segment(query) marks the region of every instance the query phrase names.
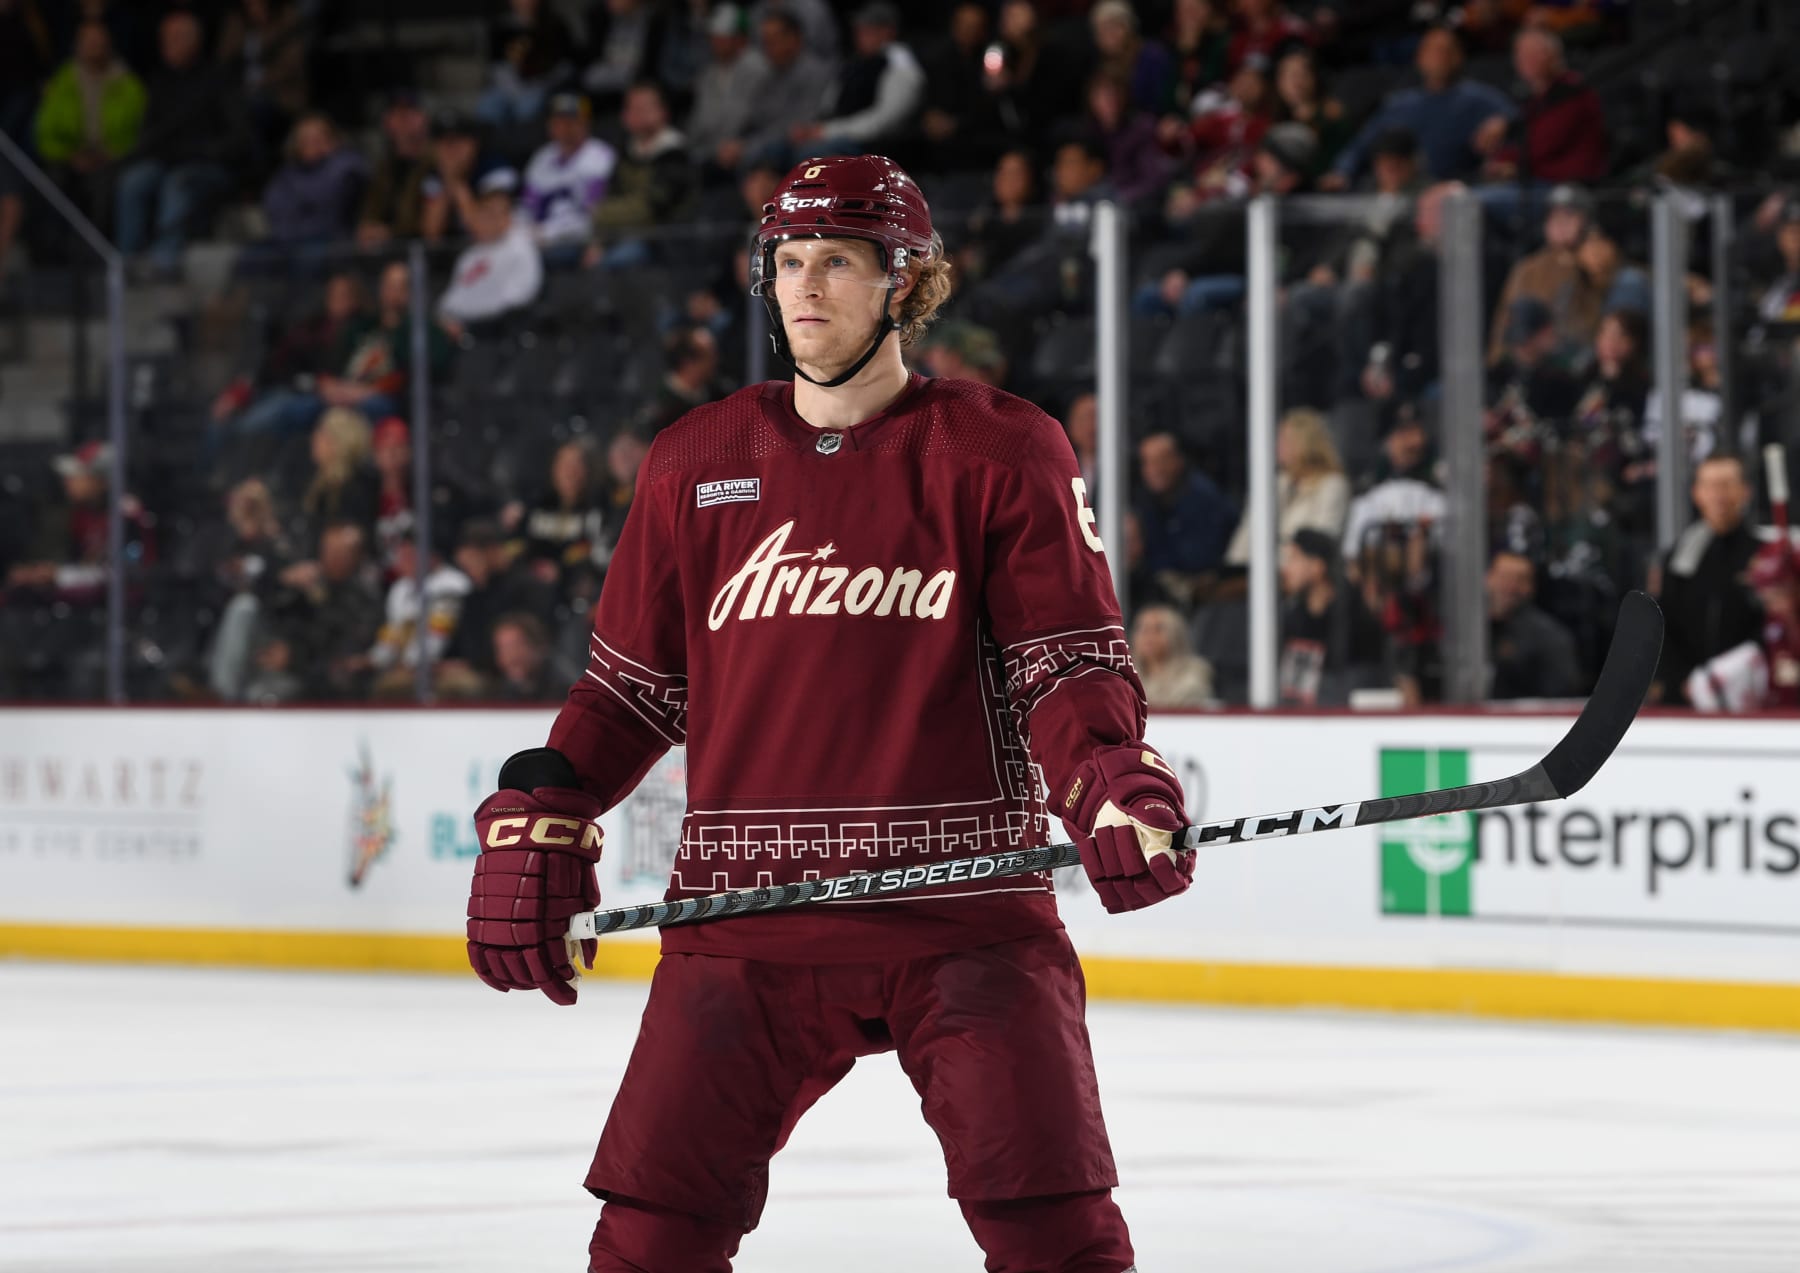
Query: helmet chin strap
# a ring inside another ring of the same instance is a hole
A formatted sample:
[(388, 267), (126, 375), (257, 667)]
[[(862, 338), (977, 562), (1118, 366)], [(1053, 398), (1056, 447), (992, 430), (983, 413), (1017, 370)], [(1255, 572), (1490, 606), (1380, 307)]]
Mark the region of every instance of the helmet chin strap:
[(771, 341), (775, 354), (791, 367), (796, 375), (816, 386), (828, 388), (841, 386), (855, 377), (874, 357), (890, 332), (898, 332), (900, 325), (891, 313), (891, 305), (897, 290), (896, 285), (889, 283), (884, 301), (883, 316), (878, 322), (873, 341), (859, 358), (846, 370), (830, 380), (819, 380), (802, 369), (792, 354), (780, 313), (779, 302), (772, 294), (765, 292), (763, 298), (771, 319)]

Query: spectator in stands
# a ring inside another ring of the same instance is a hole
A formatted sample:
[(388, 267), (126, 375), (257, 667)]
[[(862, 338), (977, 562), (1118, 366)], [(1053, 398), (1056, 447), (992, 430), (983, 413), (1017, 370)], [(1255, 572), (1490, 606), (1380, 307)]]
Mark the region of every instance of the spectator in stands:
[(382, 603), (366, 554), (367, 532), (364, 524), (347, 521), (326, 523), (317, 536), (317, 559), (297, 563), (283, 571), (282, 582), (293, 592), (280, 617), (280, 627), (292, 649), (291, 668), (301, 676), (307, 696), (321, 700), (340, 700), (361, 695), (368, 651), (381, 625)]
[(499, 525), (486, 518), (474, 518), (464, 524), (454, 558), (456, 566), (471, 582), (471, 591), (464, 599), (460, 620), (438, 668), (438, 688), (446, 697), (479, 698), (496, 674), (493, 634), (500, 618), (513, 612), (547, 615), (554, 605), (549, 590), (516, 564)]
[(1137, 13), (1127, 0), (1100, 0), (1089, 13), (1089, 25), (1098, 60), (1099, 72), (1116, 80), (1124, 89), (1130, 109), (1154, 118), (1171, 109), (1176, 75), (1173, 55), (1159, 41), (1145, 39), (1140, 32)]
[(1772, 236), (1780, 270), (1767, 285), (1758, 302), (1758, 315), (1768, 321), (1785, 325), (1800, 324), (1800, 199), (1788, 197), (1782, 199), (1773, 221), (1775, 228)]
[(1314, 137), (1313, 159), (1305, 175), (1308, 181), (1316, 180), (1326, 173), (1353, 133), (1352, 123), (1341, 103), (1327, 93), (1321, 79), (1316, 56), (1309, 46), (1295, 44), (1286, 50), (1275, 65), (1275, 101), (1273, 118), (1276, 123), (1292, 123), (1305, 126)]
[(258, 630), (253, 649), (253, 667), (243, 685), (239, 701), (258, 706), (274, 706), (298, 702), (306, 698), (307, 688), (295, 667), (296, 650), (287, 633), (290, 621), (271, 622), (267, 630)]
[(1008, 362), (994, 331), (965, 320), (953, 319), (942, 323), (930, 332), (921, 350), (919, 360), (925, 373), (935, 378), (960, 378), (969, 379), (997, 388), (1005, 384)]
[(495, 625), (492, 632), (493, 658), (496, 674), (490, 696), (500, 701), (519, 702), (557, 702), (566, 695), (568, 678), (558, 674), (551, 661), (548, 637), (543, 623), (531, 613), (513, 613), (503, 616)]
[(1410, 226), (1394, 237), (1380, 267), (1369, 310), (1347, 323), (1347, 330), (1372, 335), (1359, 381), (1363, 396), (1376, 403), (1414, 399), (1437, 381), (1439, 366), (1438, 322), (1439, 304), (1439, 267), (1438, 248), (1442, 235), (1444, 200), (1466, 192), (1461, 183), (1442, 183), (1429, 188), (1417, 197)]
[(269, 616), (273, 613), (281, 577), (295, 557), (276, 512), (273, 496), (261, 478), (250, 478), (232, 487), (226, 499), (227, 539), (212, 568), (215, 603), (221, 613), (208, 656), (208, 688), (223, 702), (243, 701), (254, 667), (253, 660)]
[(1575, 643), (1566, 629), (1534, 604), (1536, 569), (1529, 557), (1503, 550), (1494, 554), (1487, 570), (1489, 681), (1487, 698), (1494, 701), (1573, 697), (1581, 691), (1581, 679)]
[(449, 113), (433, 122), (432, 169), (421, 182), (421, 236), (433, 244), (465, 238), (479, 183), (492, 172), (505, 166), (483, 152), (480, 126), (470, 117)]
[[(1687, 334), (1688, 380), (1679, 411), (1690, 457), (1695, 463), (1723, 449), (1747, 452), (1754, 448), (1757, 420), (1752, 412), (1737, 420), (1738, 434), (1735, 438), (1728, 433), (1724, 410), (1724, 389), (1715, 331), (1709, 320), (1701, 319), (1690, 323)], [(1644, 416), (1644, 436), (1654, 449), (1666, 416), (1660, 392), (1653, 388), (1647, 399)]]
[(719, 380), (719, 346), (713, 332), (703, 324), (677, 327), (664, 340), (665, 374), (639, 426), (647, 436), (653, 436), (695, 407), (723, 396), (725, 391)]
[(1538, 27), (1526, 27), (1514, 40), (1513, 65), (1528, 94), (1517, 117), (1484, 124), (1484, 130), (1503, 130), (1504, 140), (1489, 150), (1483, 174), (1488, 180), (1527, 183), (1591, 183), (1603, 179), (1608, 173), (1608, 143), (1604, 111), (1598, 94), (1581, 76), (1567, 67), (1561, 39), (1554, 32)]
[(1437, 483), (1437, 460), (1423, 412), (1414, 402), (1399, 401), (1390, 405), (1382, 414), (1380, 452), (1372, 469), (1357, 480), (1358, 491), (1365, 493), (1374, 486), (1398, 480), (1410, 480), (1432, 485)]
[(1495, 308), (1488, 349), (1489, 365), (1498, 364), (1505, 350), (1505, 318), (1516, 301), (1529, 297), (1550, 307), (1558, 341), (1573, 348), (1590, 344), (1607, 296), (1599, 281), (1589, 277), (1582, 268), (1578, 250), (1593, 228), (1594, 201), (1588, 191), (1566, 184), (1551, 191), (1543, 227), (1544, 247), (1519, 261), (1510, 272)]
[(1050, 222), (1036, 240), (1013, 255), (1002, 268), (993, 271), (970, 296), (970, 318), (996, 330), (1017, 330), (1021, 316), (1062, 309), (1085, 302), (1091, 267), (1088, 246), (1088, 223), (1092, 205), (1113, 193), (1106, 179), (1106, 154), (1101, 141), (1090, 136), (1070, 140), (1059, 146), (1052, 172), (1052, 205)]
[[(379, 481), (372, 552), (386, 582), (394, 579), (397, 569), (397, 545), (416, 536), (413, 453), (409, 426), (397, 416), (378, 421), (372, 435), (372, 462)], [(430, 514), (430, 535), (434, 550), (455, 543), (455, 533), (472, 504), (471, 496), (439, 465), (433, 466), (427, 495)]]
[(767, 163), (784, 170), (791, 160), (791, 139), (797, 127), (814, 123), (822, 117), (825, 95), (834, 79), (832, 66), (808, 48), (800, 21), (784, 9), (768, 9), (760, 24), (761, 64), (748, 96), (751, 106), (744, 135), (722, 143), (715, 157), (722, 168), (735, 169), (746, 159), (753, 163)]
[[(215, 398), (211, 407), (211, 446), (215, 449), (227, 432), (254, 434), (281, 427), (282, 421), (277, 418), (277, 405), (293, 395), (313, 393), (318, 377), (340, 366), (353, 326), (366, 317), (366, 297), (360, 279), (353, 271), (341, 270), (326, 279), (321, 310), (304, 316), (280, 334), (254, 373), (239, 374)], [(308, 426), (311, 418), (293, 423), (293, 432)]]
[(1339, 156), (1321, 184), (1328, 189), (1348, 189), (1362, 179), (1373, 140), (1391, 129), (1404, 128), (1419, 139), (1429, 175), (1438, 182), (1475, 175), (1486, 155), (1501, 143), (1504, 131), (1491, 123), (1495, 118), (1511, 121), (1519, 113), (1509, 98), (1490, 86), (1462, 79), (1463, 53), (1455, 34), (1444, 28), (1433, 28), (1419, 43), (1416, 62), (1423, 86), (1395, 91)]
[(1034, 0), (1006, 0), (1000, 5), (998, 31), (1001, 56), (984, 65), (984, 82), (1014, 139), (1033, 144), (1041, 161), (1054, 153), (1056, 124), (1080, 113), (1082, 89), (1092, 69), (1091, 51), (1049, 37)]
[(606, 194), (593, 213), (594, 242), (583, 262), (590, 266), (603, 260), (615, 267), (642, 264), (651, 257), (646, 241), (629, 237), (630, 233), (685, 220), (691, 212), (695, 190), (695, 173), (687, 153), (687, 139), (672, 126), (664, 93), (657, 84), (637, 83), (625, 95), (621, 119), (626, 141)]
[(1171, 186), (1166, 212), (1171, 221), (1187, 220), (1203, 204), (1215, 199), (1245, 197), (1251, 189), (1254, 152), (1273, 121), (1274, 98), (1269, 80), (1270, 67), (1267, 59), (1257, 56), (1246, 59), (1223, 89), (1208, 90), (1194, 99), (1192, 120), (1186, 124), (1165, 118), (1158, 131), (1164, 146), (1178, 153), (1191, 177)]
[[(1162, 247), (1152, 259), (1161, 269), (1161, 275), (1140, 285), (1133, 298), (1133, 312), (1143, 317), (1186, 315), (1233, 308), (1243, 300), (1246, 284), (1236, 243), (1238, 228), (1227, 221), (1210, 226), (1212, 233), (1193, 233)], [(1243, 193), (1285, 196), (1303, 191), (1316, 147), (1315, 137), (1304, 125), (1289, 122), (1266, 131), (1250, 158), (1251, 187)], [(1283, 283), (1302, 281), (1320, 261), (1319, 254), (1336, 233), (1321, 233), (1321, 227), (1284, 227)]]
[(368, 172), (360, 154), (344, 142), (331, 118), (315, 111), (299, 118), (289, 140), (287, 159), (266, 188), (262, 200), (271, 236), (252, 260), (260, 264), (297, 266), (302, 273), (351, 235)]
[(1701, 519), (1689, 526), (1662, 560), (1658, 579), (1653, 585), (1665, 615), (1665, 639), (1652, 697), (1666, 704), (1688, 704), (1684, 683), (1693, 669), (1744, 642), (1759, 639), (1762, 615), (1759, 605), (1745, 582), (1745, 572), (1760, 543), (1746, 521), (1752, 495), (1740, 460), (1734, 456), (1714, 456), (1700, 463), (1695, 473), (1690, 494)]
[[(1283, 196), (1305, 192), (1310, 184), (1310, 174), (1317, 165), (1318, 140), (1314, 130), (1296, 122), (1276, 123), (1265, 133), (1252, 159), (1253, 194)], [(1291, 260), (1287, 272), (1294, 272)], [(1293, 239), (1289, 236), (1290, 254)]]
[[(1729, 187), (1737, 175), (1717, 154), (1716, 144), (1719, 122), (1717, 111), (1703, 99), (1694, 97), (1678, 100), (1667, 110), (1665, 123), (1667, 150), (1629, 175), (1632, 183), (1658, 189), (1705, 191)], [(1703, 214), (1697, 206), (1689, 211), (1691, 219)]]
[[(113, 456), (109, 445), (90, 441), (54, 459), (52, 466), (62, 481), (62, 501), (48, 503), (40, 510), (32, 540), (21, 559), (8, 569), (7, 588), (40, 594), (64, 603), (89, 604), (103, 601), (109, 569), (108, 532), (109, 500), (113, 485)], [(136, 572), (155, 558), (154, 520), (135, 496), (127, 492), (119, 496), (125, 519), (125, 560)]]
[[(1308, 280), (1310, 285), (1324, 289), (1328, 300), (1334, 298), (1331, 289), (1344, 285), (1336, 297), (1339, 309), (1347, 309), (1354, 293), (1366, 294), (1376, 284), (1379, 263), (1396, 246), (1396, 239), (1408, 233), (1414, 198), (1423, 188), (1417, 140), (1403, 129), (1378, 137), (1371, 148), (1372, 200), (1366, 211), (1346, 232), (1333, 236), (1334, 251), (1326, 256), (1321, 271)], [(1366, 340), (1358, 352), (1368, 347)]]
[(669, 33), (667, 18), (649, 0), (601, 0), (588, 6), (586, 65), (580, 81), (597, 109), (610, 114), (621, 103), (628, 88), (636, 82), (653, 81), (657, 75), (664, 43)]
[(1169, 180), (1169, 162), (1158, 141), (1156, 117), (1134, 105), (1126, 81), (1111, 70), (1102, 70), (1091, 79), (1088, 91), (1088, 125), (1105, 144), (1108, 157), (1108, 176), (1120, 199), (1132, 205), (1147, 204), (1159, 197)]
[(963, 0), (952, 10), (947, 40), (926, 60), (926, 87), (919, 127), (946, 169), (962, 171), (984, 169), (992, 163), (1005, 140), (1005, 125), (1000, 114), (998, 99), (986, 89), (984, 63), (990, 43), (991, 20), (988, 8), (975, 0)]
[(477, 115), (487, 123), (499, 126), (530, 122), (540, 116), (545, 98), (573, 73), (576, 46), (567, 24), (545, 0), (508, 0), (507, 12), (495, 21), (489, 31), (490, 80), (477, 105)]
[(364, 547), (373, 529), (379, 506), (379, 480), (371, 465), (371, 429), (368, 421), (358, 410), (335, 406), (323, 412), (313, 430), (310, 449), (313, 471), (299, 502), (302, 531), (295, 537), (301, 542), (316, 542), (327, 525), (350, 523), (364, 530)]
[(532, 303), (543, 288), (544, 266), (526, 221), (515, 214), (513, 196), (514, 175), (507, 169), (497, 169), (482, 180), (469, 229), (473, 240), (458, 256), (450, 284), (436, 306), (439, 323), (454, 336), (460, 336), (467, 325), (490, 323)]
[(364, 249), (375, 249), (393, 240), (419, 238), (423, 230), (424, 184), (435, 168), (430, 124), (415, 92), (400, 89), (390, 94), (381, 118), (383, 150), (364, 195), (356, 231), (357, 243)]
[(61, 66), (46, 84), (35, 120), (36, 154), (53, 176), (83, 210), (98, 212), (102, 182), (107, 168), (136, 147), (147, 107), (143, 82), (116, 56), (106, 24), (91, 19), (78, 26), (73, 57)]
[(1232, 38), (1226, 0), (1175, 0), (1168, 43), (1175, 61), (1176, 72), (1172, 93), (1171, 108), (1176, 117), (1187, 117), (1192, 103), (1197, 95), (1228, 79)]
[(747, 24), (742, 7), (728, 2), (715, 5), (708, 20), (710, 59), (696, 81), (693, 103), (685, 128), (691, 154), (696, 162), (716, 164), (723, 169), (735, 169), (738, 157), (722, 158), (720, 149), (728, 143), (738, 143), (749, 131), (753, 103), (751, 93), (766, 72), (760, 51), (751, 51)]
[(214, 205), (233, 184), (227, 168), (237, 149), (240, 104), (223, 87), (203, 60), (202, 27), (194, 13), (175, 9), (164, 16), (159, 29), (161, 65), (148, 82), (143, 137), (135, 159), (119, 174), (115, 228), (119, 251), (133, 255), (150, 249), (156, 269), (166, 274), (175, 272), (189, 235), (206, 221)]
[(609, 145), (589, 133), (589, 104), (579, 94), (558, 94), (550, 99), (545, 123), (550, 140), (532, 155), (524, 174), (523, 218), (550, 268), (575, 264), (581, 257), (590, 238), (593, 212), (605, 197), (617, 162), (617, 152)]
[(366, 676), (372, 696), (382, 699), (406, 699), (414, 697), (420, 650), (418, 628), (422, 615), (426, 628), (424, 652), (427, 665), (435, 669), (448, 646), (460, 619), (462, 604), (473, 587), (467, 576), (432, 551), (424, 583), (423, 605), (417, 575), (417, 544), (413, 538), (402, 539), (395, 546), (394, 575), (386, 590), (383, 621), (370, 647), (364, 653), (346, 658), (341, 667), (346, 674)]
[(1563, 435), (1580, 394), (1580, 386), (1557, 357), (1558, 341), (1552, 309), (1537, 298), (1524, 295), (1510, 304), (1502, 330), (1504, 352), (1488, 373), (1484, 429), (1490, 451), (1510, 453), (1528, 466), (1535, 469), (1545, 448)]
[(1231, 41), (1230, 59), (1233, 69), (1241, 65), (1247, 57), (1260, 56), (1274, 63), (1290, 46), (1311, 44), (1313, 33), (1308, 23), (1294, 14), (1279, 0), (1236, 0), (1236, 29)]
[(1209, 707), (1214, 703), (1212, 666), (1194, 652), (1187, 622), (1177, 610), (1167, 605), (1154, 604), (1140, 607), (1133, 618), (1130, 639), (1131, 658), (1142, 681), (1147, 703), (1153, 709)]
[(621, 527), (635, 494), (637, 478), (642, 464), (648, 454), (649, 444), (645, 438), (632, 430), (621, 430), (614, 435), (607, 448), (606, 466), (607, 505), (610, 510), (611, 524), (615, 527)]
[(573, 440), (559, 446), (552, 457), (547, 488), (530, 510), (521, 512), (518, 528), (524, 541), (522, 561), (526, 569), (561, 600), (596, 596), (594, 580), (606, 572), (616, 535), (598, 479), (596, 458), (585, 441)]
[(1651, 529), (1655, 463), (1643, 431), (1650, 388), (1647, 321), (1639, 311), (1611, 310), (1601, 321), (1594, 341), (1588, 382), (1573, 411), (1571, 434), (1580, 447), (1580, 460), (1592, 477), (1608, 483), (1606, 510), (1609, 519), (1628, 533), (1645, 534)]
[(1433, 523), (1444, 517), (1448, 505), (1436, 484), (1431, 443), (1419, 410), (1409, 402), (1400, 403), (1385, 419), (1381, 453), (1372, 471), (1366, 475), (1364, 492), (1352, 501), (1346, 519), (1343, 540), (1346, 559), (1354, 559), (1363, 549), (1368, 532), (1386, 522)]
[(1011, 150), (1001, 155), (995, 164), (988, 199), (971, 215), (955, 259), (959, 273), (965, 279), (978, 280), (1000, 270), (1024, 248), (1042, 236), (1046, 224), (1037, 200), (1037, 178), (1030, 154), (1024, 150)]
[(792, 16), (798, 24), (807, 47), (828, 63), (835, 63), (840, 55), (839, 19), (830, 0), (757, 0), (749, 12), (749, 29), (759, 31), (763, 20), (771, 13), (784, 12)]
[(1157, 581), (1166, 594), (1191, 606), (1202, 594), (1220, 563), (1238, 520), (1237, 509), (1209, 477), (1190, 466), (1177, 436), (1157, 431), (1138, 444), (1141, 494), (1134, 509), (1143, 551), (1138, 567)]
[(309, 108), (311, 94), (307, 71), (308, 44), (302, 24), (301, 7), (290, 0), (239, 0), (226, 12), (217, 43), (217, 60), (228, 65), (242, 60), (239, 97), (247, 106), (258, 173), (269, 171), (292, 122)]
[(1279, 697), (1282, 704), (1303, 707), (1344, 705), (1351, 690), (1380, 681), (1386, 638), (1355, 589), (1347, 588), (1338, 570), (1339, 542), (1325, 531), (1309, 527), (1299, 530), (1280, 549), (1279, 578), (1284, 601), (1280, 617)]
[(1525, 467), (1513, 456), (1503, 453), (1487, 455), (1484, 464), (1484, 482), (1487, 553), (1511, 552), (1527, 558), (1536, 566), (1545, 565), (1546, 539), (1543, 519), (1527, 500)]
[[(266, 404), (261, 399), (233, 426), (250, 432), (269, 427), (290, 434), (311, 428), (324, 407), (353, 407), (369, 418), (379, 419), (403, 413), (412, 366), (410, 270), (405, 262), (391, 262), (380, 274), (375, 313), (346, 324), (333, 363), (339, 370), (334, 374), (320, 374), (312, 390), (297, 389)], [(448, 362), (450, 347), (445, 332), (434, 322), (427, 332), (428, 367), (423, 372), (429, 376)]]
[(859, 10), (852, 24), (855, 56), (844, 63), (839, 72), (828, 118), (798, 123), (789, 132), (794, 160), (820, 154), (860, 153), (884, 150), (912, 129), (923, 97), (926, 74), (910, 47), (899, 40), (899, 9), (884, 0), (876, 0)]
[(1284, 226), (1284, 240), (1293, 235), (1307, 250), (1289, 254), (1284, 272), (1285, 298), (1279, 310), (1279, 352), (1282, 393), (1287, 401), (1323, 407), (1349, 395), (1347, 381), (1362, 369), (1374, 340), (1371, 329), (1382, 284), (1379, 267), (1385, 259), (1404, 259), (1399, 245), (1407, 241), (1414, 197), (1420, 186), (1417, 142), (1410, 134), (1399, 130), (1377, 139), (1372, 149), (1373, 199), (1363, 206), (1360, 216), (1344, 228), (1307, 225)]
[(1099, 470), (1097, 450), (1098, 418), (1098, 400), (1094, 392), (1081, 392), (1073, 398), (1062, 414), (1065, 430), (1076, 458), (1079, 474), (1086, 485), (1090, 507), (1099, 509)]
[[(1300, 529), (1311, 528), (1336, 538), (1343, 530), (1350, 497), (1350, 485), (1324, 417), (1314, 410), (1303, 408), (1289, 411), (1280, 422), (1277, 435), (1276, 459), (1278, 466), (1276, 543), (1288, 542)], [(1246, 566), (1250, 559), (1249, 517), (1247, 509), (1225, 554), (1226, 565)]]

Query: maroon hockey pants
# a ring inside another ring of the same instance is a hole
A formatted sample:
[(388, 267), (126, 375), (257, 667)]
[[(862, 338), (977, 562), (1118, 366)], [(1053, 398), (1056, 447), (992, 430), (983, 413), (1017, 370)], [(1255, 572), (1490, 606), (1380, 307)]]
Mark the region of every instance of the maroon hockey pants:
[(1068, 936), (1059, 930), (1000, 945), (893, 963), (811, 966), (677, 954), (665, 956), (657, 969), (636, 1047), (608, 1120), (586, 1185), (608, 1201), (593, 1239), (591, 1273), (726, 1273), (741, 1236), (757, 1225), (766, 1195), (769, 1163), (804, 1112), (847, 1073), (859, 1056), (893, 1050), (921, 1097), (923, 1112), (944, 1148), (950, 1187), (994, 1273), (1122, 1273), (1133, 1261), (1127, 1229), (1108, 1191), (1117, 1181), (1101, 1114), (1084, 1015), (1085, 987)]

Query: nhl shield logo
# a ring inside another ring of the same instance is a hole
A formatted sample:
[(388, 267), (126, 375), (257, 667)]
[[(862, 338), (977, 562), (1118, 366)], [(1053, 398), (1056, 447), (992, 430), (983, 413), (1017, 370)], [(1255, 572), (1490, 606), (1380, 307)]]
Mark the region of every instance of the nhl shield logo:
[(821, 434), (816, 440), (816, 449), (820, 454), (828, 455), (836, 453), (841, 447), (843, 440), (842, 433), (835, 431), (829, 431)]

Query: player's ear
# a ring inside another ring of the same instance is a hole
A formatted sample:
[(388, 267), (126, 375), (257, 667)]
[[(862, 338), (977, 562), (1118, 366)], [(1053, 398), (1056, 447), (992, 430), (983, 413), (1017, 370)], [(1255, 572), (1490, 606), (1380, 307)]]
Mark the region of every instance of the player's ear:
[(895, 315), (899, 314), (899, 308), (918, 286), (920, 271), (915, 267), (908, 267), (902, 274), (902, 280), (893, 290), (891, 301)]

